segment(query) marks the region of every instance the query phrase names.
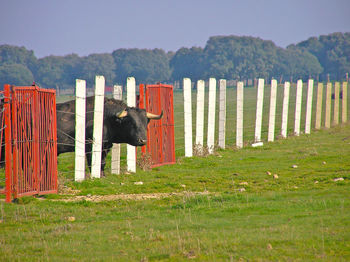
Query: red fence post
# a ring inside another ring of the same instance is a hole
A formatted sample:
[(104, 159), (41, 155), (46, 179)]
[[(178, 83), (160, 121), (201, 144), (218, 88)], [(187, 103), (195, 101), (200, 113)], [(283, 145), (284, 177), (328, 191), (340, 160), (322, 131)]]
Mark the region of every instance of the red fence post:
[[(140, 84), (139, 87), (139, 108), (144, 109), (145, 109), (144, 88), (144, 84)], [(141, 147), (142, 155), (145, 155), (146, 151), (146, 146), (143, 146)]]
[(156, 114), (160, 114), (163, 110), (163, 117), (162, 119), (150, 122), (147, 131), (147, 150), (151, 155), (153, 163), (152, 167), (154, 167), (166, 164), (171, 164), (175, 163), (174, 131), (173, 102), (173, 89), (171, 85), (158, 84), (156, 85), (146, 85), (146, 111)]
[(36, 86), (16, 87), (4, 85), (4, 110), (3, 117), (5, 121), (4, 130), (5, 128), (5, 172), (6, 184), (4, 193), (6, 194), (6, 202), (10, 202), (12, 198), (17, 198), (26, 195), (57, 193), (57, 149), (56, 110), (55, 91), (46, 89), (42, 89)]
[(10, 115), (11, 108), (10, 104), (11, 98), (10, 89), (10, 85), (6, 84), (4, 87), (4, 106), (5, 112), (4, 110), (5, 120), (5, 166), (6, 186), (5, 191), (6, 189), (6, 202), (11, 202), (12, 184), (12, 169), (11, 162), (12, 158), (11, 145), (11, 113)]
[(17, 102), (15, 93), (14, 93), (12, 89), (12, 98), (11, 102), (12, 110), (12, 117), (11, 119), (12, 125), (11, 129), (12, 133), (12, 158), (13, 174), (12, 179), (13, 177), (13, 187), (12, 185), (13, 195), (14, 199), (18, 198), (18, 170), (18, 156), (17, 131), (18, 133), (17, 126)]

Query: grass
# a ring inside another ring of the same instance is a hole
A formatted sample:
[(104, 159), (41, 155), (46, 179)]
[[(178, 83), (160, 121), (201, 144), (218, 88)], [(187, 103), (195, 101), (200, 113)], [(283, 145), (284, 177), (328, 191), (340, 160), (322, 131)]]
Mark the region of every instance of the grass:
[[(158, 199), (138, 200), (119, 200), (96, 202), (86, 201), (64, 202), (65, 199), (75, 197), (67, 194), (49, 195), (41, 198), (31, 197), (21, 198), (18, 204), (7, 204), (0, 200), (0, 261), (180, 261), (191, 260), (198, 261), (350, 261), (350, 124), (340, 125), (327, 130), (313, 131), (311, 135), (291, 136), (258, 148), (246, 147), (240, 150), (234, 149), (234, 121), (227, 122), (227, 150), (217, 150), (215, 154), (207, 157), (183, 158), (183, 151), (183, 128), (181, 124), (181, 93), (175, 93), (175, 122), (177, 164), (155, 168), (151, 171), (138, 170), (136, 174), (111, 175), (107, 168), (107, 176), (101, 179), (90, 179), (80, 183), (73, 182), (73, 171), (74, 167), (73, 154), (65, 154), (59, 157), (59, 175), (61, 184), (78, 191), (74, 194), (85, 196), (93, 195), (171, 193), (179, 193)], [(256, 91), (249, 87), (245, 92), (247, 112), (252, 112), (253, 116), (245, 115), (246, 141), (253, 139), (255, 107), (253, 101)], [(229, 89), (228, 106), (234, 116), (234, 89)], [(267, 138), (267, 127), (263, 124), (263, 140)], [(189, 192), (207, 192), (203, 195), (188, 194)], [(290, 110), (290, 122), (294, 114), (292, 104)], [(134, 185), (141, 180), (144, 185)], [(336, 182), (335, 178), (345, 179)], [(126, 162), (124, 153), (122, 163)]]
[[(108, 176), (104, 178), (77, 183), (69, 181), (65, 184), (82, 191), (78, 194), (118, 194), (162, 192), (209, 191), (208, 195), (189, 196), (185, 194), (158, 199), (137, 201), (133, 200), (106, 201), (97, 203), (82, 201), (67, 203), (60, 201), (67, 196), (49, 197), (43, 200), (32, 197), (22, 198), (19, 204), (0, 203), (1, 222), (0, 227), (0, 256), (3, 261), (54, 261), (69, 260), (84, 261), (88, 260), (111, 261), (180, 261), (191, 259), (195, 261), (278, 260), (286, 261), (293, 260), (308, 261), (312, 260), (345, 261), (350, 259), (350, 200), (349, 196), (350, 182), (350, 125), (345, 125), (329, 130), (323, 130), (308, 136), (293, 137), (257, 148), (248, 147), (241, 150), (227, 149), (207, 158), (196, 157), (180, 159), (177, 165), (160, 167), (150, 172), (141, 171), (134, 175)], [(142, 186), (133, 185), (134, 181), (144, 181)], [(332, 179), (340, 177), (345, 180), (336, 182)], [(76, 221), (69, 221), (69, 217), (74, 217)], [(245, 192), (240, 192), (239, 188), (245, 188)], [(272, 177), (276, 172), (278, 179)]]

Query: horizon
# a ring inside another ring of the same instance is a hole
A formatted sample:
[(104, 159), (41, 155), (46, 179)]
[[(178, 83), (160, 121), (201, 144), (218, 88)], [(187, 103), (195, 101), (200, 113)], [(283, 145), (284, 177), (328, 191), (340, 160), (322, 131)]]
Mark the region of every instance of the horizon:
[(305, 0), (283, 1), (273, 0), (263, 3), (259, 0), (241, 1), (222, 0), (215, 3), (208, 0), (202, 1), (194, 0), (190, 1), (150, 0), (146, 2), (131, 0), (127, 2), (121, 1), (102, 0), (97, 3), (89, 0), (57, 1), (34, 0), (29, 2), (25, 0), (10, 1), (0, 0), (0, 46), (5, 44), (24, 47), (28, 50), (32, 50), (38, 59), (51, 55), (60, 56), (75, 54), (82, 57), (92, 54), (111, 53), (115, 50), (123, 48), (128, 49), (161, 49), (167, 52), (175, 52), (181, 48), (204, 47), (209, 38), (215, 36), (245, 36), (258, 38), (273, 42), (276, 46), (284, 48), (289, 45), (298, 43), (313, 37), (339, 32), (344, 33), (349, 31), (350, 19), (346, 12), (350, 9), (350, 1), (344, 0), (336, 0), (331, 2), (326, 0)]

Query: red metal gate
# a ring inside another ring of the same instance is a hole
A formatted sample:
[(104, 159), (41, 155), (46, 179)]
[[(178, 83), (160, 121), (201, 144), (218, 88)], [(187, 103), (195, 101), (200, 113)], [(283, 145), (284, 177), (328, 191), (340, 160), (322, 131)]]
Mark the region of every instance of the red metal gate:
[(26, 195), (57, 193), (57, 144), (56, 121), (56, 101), (55, 90), (42, 89), (36, 86), (24, 87), (18, 87), (5, 85), (4, 89), (5, 147), (5, 162), (6, 184), (5, 193), (7, 202), (11, 202), (11, 197), (16, 198)]
[(140, 108), (146, 108), (146, 111), (155, 114), (159, 114), (163, 111), (163, 116), (160, 120), (154, 121), (150, 121), (147, 132), (147, 152), (150, 154), (152, 162), (152, 167), (155, 167), (167, 164), (173, 164), (176, 162), (175, 157), (174, 130), (174, 120), (173, 97), (173, 86), (159, 83), (155, 85), (146, 85), (145, 100), (145, 107), (144, 105), (144, 85), (140, 85)]

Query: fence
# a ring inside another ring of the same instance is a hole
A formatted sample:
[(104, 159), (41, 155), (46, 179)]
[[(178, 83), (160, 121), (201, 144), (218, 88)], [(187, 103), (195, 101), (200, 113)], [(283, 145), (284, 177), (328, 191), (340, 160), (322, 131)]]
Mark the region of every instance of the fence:
[[(139, 100), (144, 108), (145, 106), (148, 112), (160, 114), (160, 111), (164, 113), (164, 120), (154, 121), (149, 124), (148, 129), (147, 150), (152, 158), (153, 166), (158, 166), (164, 164), (175, 163), (174, 142), (173, 97), (172, 99), (173, 90), (172, 86), (159, 84), (157, 85), (147, 85), (145, 95), (141, 89), (145, 86), (141, 84), (140, 94), (143, 100)], [(76, 97), (75, 106), (76, 112), (74, 112), (75, 116), (76, 129), (75, 136), (75, 181), (81, 181), (85, 179), (85, 154), (90, 154), (90, 152), (85, 153), (86, 141), (85, 133), (86, 111), (86, 81), (77, 79), (76, 82)], [(105, 81), (103, 76), (96, 76), (95, 83), (95, 88), (93, 130), (91, 165), (91, 177), (96, 178), (101, 178), (101, 158), (102, 154), (107, 155), (108, 149), (103, 149), (102, 145), (105, 141), (102, 140)], [(132, 77), (127, 77), (127, 105), (131, 107), (136, 107), (136, 80)], [(115, 144), (112, 148), (112, 153), (111, 174), (120, 174), (120, 145)], [(136, 147), (127, 144), (127, 172), (136, 172)], [(122, 90), (120, 86), (115, 86), (114, 98), (118, 99), (122, 99)]]
[[(310, 134), (313, 128), (330, 127), (332, 123), (337, 124), (337, 119), (341, 115), (342, 122), (347, 122), (347, 83), (335, 83), (333, 89), (333, 83), (327, 83), (327, 90), (323, 92), (323, 83), (317, 83), (317, 93), (312, 79), (305, 84), (300, 80), (295, 84), (287, 82), (278, 85), (275, 79), (269, 85), (262, 79), (256, 80), (256, 88), (250, 87), (245, 87), (243, 82), (237, 82), (237, 87), (226, 86), (228, 82), (223, 79), (217, 81), (213, 78), (206, 83), (202, 80), (197, 81), (196, 89), (192, 88), (196, 86), (188, 78), (183, 80), (183, 90), (176, 90), (174, 96), (174, 135), (175, 153), (177, 157), (184, 156), (192, 156), (194, 148), (200, 148), (202, 152), (206, 147), (211, 154), (217, 145), (220, 148), (230, 147), (241, 148), (248, 145), (260, 145), (264, 142), (271, 142), (278, 138), (285, 138), (291, 135)], [(126, 159), (127, 171), (136, 172), (136, 164), (135, 151), (131, 151)], [(120, 159), (112, 153), (112, 173), (120, 173)], [(126, 97), (131, 91), (135, 92), (137, 88), (135, 78), (128, 78)], [(210, 92), (205, 92), (206, 85)], [(334, 93), (334, 98), (332, 101), (332, 93)], [(135, 96), (130, 101), (135, 101)], [(342, 101), (340, 106), (340, 97)]]
[[(151, 167), (154, 167), (167, 164), (174, 164), (175, 162), (174, 126), (173, 95), (173, 86), (161, 84), (160, 83), (155, 85), (146, 85), (145, 99), (146, 101), (146, 111), (158, 115), (163, 113), (163, 117), (158, 121), (153, 121), (149, 123), (147, 130), (147, 146), (146, 150), (150, 155), (152, 163)], [(143, 84), (140, 89), (140, 100), (142, 106), (143, 94)]]
[[(5, 145), (5, 150), (1, 150), (2, 159), (5, 157), (5, 170), (6, 180), (5, 193), (7, 202), (11, 202), (11, 197), (16, 198), (26, 195), (57, 193), (57, 157), (56, 111), (55, 91), (38, 88), (37, 86), (23, 87), (10, 87), (10, 85), (5, 85), (4, 90), (4, 99), (2, 121), (3, 127), (0, 129), (5, 131), (5, 142), (1, 148)], [(1, 143), (3, 136), (1, 133)]]
[[(204, 105), (204, 85), (202, 80), (197, 82), (197, 92), (191, 90), (191, 82), (188, 78), (183, 81), (184, 109), (177, 107), (174, 114), (184, 114), (184, 129), (178, 117), (175, 126), (175, 134), (180, 134), (182, 128), (184, 132), (184, 138), (176, 136), (177, 145), (184, 143), (185, 156), (192, 156), (193, 152), (192, 140), (192, 126), (196, 126), (196, 142), (199, 146), (203, 146), (203, 129), (207, 127), (207, 146), (210, 154), (216, 144), (219, 148), (225, 148), (225, 141), (231, 146), (242, 147), (248, 144), (255, 146), (262, 145), (264, 141), (271, 142), (275, 140), (275, 136), (285, 138), (290, 135), (310, 134), (312, 127), (319, 130), (322, 126), (328, 128), (339, 123), (340, 111), (342, 124), (347, 122), (347, 99), (347, 82), (342, 83), (341, 88), (339, 82), (334, 83), (334, 89), (331, 83), (327, 83), (327, 89), (326, 96), (323, 95), (323, 83), (317, 83), (317, 92), (314, 92), (314, 81), (311, 79), (305, 84), (299, 79), (296, 86), (286, 81), (283, 85), (278, 85), (276, 80), (272, 80), (270, 85), (266, 85), (263, 79), (259, 79), (257, 88), (243, 88), (243, 82), (238, 82), (236, 87), (230, 89), (229, 95), (226, 94), (225, 81), (219, 80), (220, 89), (219, 93), (220, 98), (216, 100), (215, 79), (209, 79), (208, 106)], [(192, 95), (197, 96), (196, 125), (192, 116), (192, 108), (188, 105)], [(204, 111), (208, 111), (208, 117), (205, 125), (203, 119)], [(213, 110), (219, 117), (219, 121), (214, 121)], [(181, 155), (182, 148), (177, 146), (177, 155)], [(214, 110), (216, 106), (213, 101), (219, 104), (218, 110)], [(217, 142), (213, 144), (214, 135)], [(226, 135), (227, 139), (221, 139)], [(340, 98), (342, 99), (340, 107)]]

